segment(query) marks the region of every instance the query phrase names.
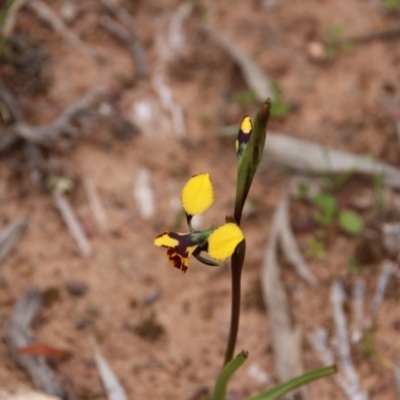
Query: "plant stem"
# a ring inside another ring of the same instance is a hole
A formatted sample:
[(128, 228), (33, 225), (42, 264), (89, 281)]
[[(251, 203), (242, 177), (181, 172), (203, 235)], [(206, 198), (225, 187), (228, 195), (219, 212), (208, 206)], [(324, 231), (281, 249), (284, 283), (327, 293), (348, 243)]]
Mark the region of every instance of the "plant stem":
[(241, 275), (244, 262), (246, 246), (245, 240), (243, 240), (236, 249), (231, 259), (232, 286), (231, 307), (231, 321), (228, 341), (225, 353), (224, 366), (232, 359), (234, 354), (239, 325), (240, 313), (241, 291)]

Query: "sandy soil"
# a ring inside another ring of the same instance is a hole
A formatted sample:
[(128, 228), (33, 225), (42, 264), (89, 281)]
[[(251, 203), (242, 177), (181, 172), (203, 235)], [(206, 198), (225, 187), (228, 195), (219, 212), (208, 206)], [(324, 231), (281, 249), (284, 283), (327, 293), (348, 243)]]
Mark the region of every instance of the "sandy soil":
[[(233, 96), (246, 88), (238, 69), (229, 57), (200, 28), (207, 23), (224, 32), (258, 62), (280, 86), (291, 109), (284, 118), (272, 118), (270, 129), (353, 153), (371, 155), (399, 166), (399, 153), (394, 122), (387, 114), (383, 105), (396, 99), (399, 92), (400, 51), (397, 40), (376, 40), (355, 44), (350, 51), (340, 50), (333, 60), (318, 60), (309, 53), (310, 42), (323, 43), (332, 27), (345, 26), (344, 37), (357, 37), (397, 26), (399, 14), (387, 11), (379, 1), (341, 0), (278, 2), (269, 8), (260, 1), (242, 2), (236, 1), (198, 2), (183, 24), (184, 46), (174, 52), (168, 42), (170, 25), (182, 1), (123, 3), (136, 20), (149, 68), (149, 78), (134, 80), (134, 67), (129, 51), (100, 25), (100, 16), (106, 12), (98, 2), (55, 1), (46, 2), (87, 45), (98, 53), (100, 61), (85, 57), (31, 11), (24, 8), (18, 14), (13, 38), (8, 41), (0, 67), (0, 77), (17, 98), (29, 123), (39, 126), (53, 121), (66, 107), (100, 84), (113, 89), (113, 97), (103, 103), (103, 114), (82, 127), (79, 137), (43, 150), (47, 174), (71, 178), (76, 188), (67, 194), (94, 248), (91, 258), (82, 257), (55, 207), (51, 192), (33, 187), (20, 145), (0, 155), (0, 227), (23, 214), (29, 214), (28, 231), (0, 266), (0, 330), (4, 332), (14, 304), (27, 286), (39, 287), (46, 300), (34, 328), (38, 342), (70, 351), (70, 358), (55, 362), (55, 369), (73, 398), (106, 398), (93, 357), (90, 336), (95, 335), (105, 356), (124, 386), (130, 399), (189, 399), (202, 385), (211, 387), (221, 367), (229, 327), (230, 273), (228, 265), (218, 269), (208, 268), (193, 259), (186, 276), (166, 263), (164, 250), (153, 247), (153, 239), (164, 230), (186, 230), (183, 221), (174, 229), (180, 210), (179, 193), (190, 175), (209, 171), (215, 188), (215, 204), (198, 220), (199, 227), (222, 224), (226, 215), (232, 213), (236, 174), (236, 158), (232, 141), (218, 137), (223, 126), (239, 123), (243, 115), (256, 113), (258, 102), (240, 105)], [(230, 386), (231, 398), (240, 399), (278, 382), (272, 349), (268, 312), (262, 305), (259, 279), (266, 249), (272, 215), (291, 172), (263, 165), (248, 196), (251, 208), (242, 225), (247, 239), (247, 256), (243, 280), (243, 305), (237, 349), (248, 349), (250, 358)], [(367, 279), (366, 307), (370, 305), (384, 253), (362, 262), (358, 273), (351, 272), (346, 262), (363, 239), (346, 236), (335, 227), (322, 228), (311, 224), (311, 228), (296, 234), (305, 252), (312, 236), (322, 229), (326, 235), (325, 258), (310, 257), (309, 263), (320, 284), (313, 289), (282, 262), (282, 274), (296, 324), (303, 330), (303, 358), (305, 371), (322, 365), (308, 344), (307, 335), (319, 326), (334, 332), (329, 294), (332, 283), (341, 278), (349, 294), (357, 276)], [(379, 313), (372, 333), (373, 353), (368, 355), (365, 342), (352, 346), (353, 359), (362, 385), (372, 399), (394, 400), (399, 396), (394, 383), (394, 366), (400, 359), (399, 275), (397, 270)], [(9, 389), (31, 384), (27, 377), (14, 363), (4, 341), (0, 343), (0, 386)], [(160, 76), (170, 88), (174, 102), (182, 108), (185, 126), (181, 136), (154, 87)], [(89, 177), (98, 191), (108, 223), (104, 232), (97, 226), (82, 182)], [(310, 385), (310, 399), (342, 399), (347, 398), (329, 378)], [(154, 197), (154, 210), (146, 217), (135, 199), (135, 188), (147, 178)], [(375, 192), (372, 182), (354, 177), (337, 194), (345, 201), (354, 192)], [(291, 211), (293, 226), (312, 217), (313, 208), (294, 201)], [(107, 104), (112, 104), (135, 134), (125, 135), (119, 124), (107, 117)], [(373, 206), (364, 212), (366, 223), (379, 231), (382, 222)], [(13, 42), (27, 43), (22, 62), (12, 51)], [(253, 367), (264, 372), (267, 380), (256, 380), (249, 372)], [(70, 286), (83, 285), (83, 293), (78, 296)], [(395, 205), (396, 194), (387, 191), (387, 195)], [(153, 112), (148, 119), (142, 107)]]

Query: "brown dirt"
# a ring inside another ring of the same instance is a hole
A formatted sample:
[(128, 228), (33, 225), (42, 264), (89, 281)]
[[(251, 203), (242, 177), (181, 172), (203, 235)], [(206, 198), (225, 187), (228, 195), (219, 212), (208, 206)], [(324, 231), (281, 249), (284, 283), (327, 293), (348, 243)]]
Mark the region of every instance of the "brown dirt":
[[(125, 88), (116, 103), (125, 118), (140, 128), (140, 133), (125, 142), (114, 135), (110, 124), (101, 123), (68, 148), (55, 148), (47, 154), (48, 161), (56, 164), (64, 176), (73, 177), (77, 188), (68, 196), (89, 235), (94, 255), (86, 260), (79, 255), (71, 237), (54, 206), (51, 194), (33, 188), (18, 148), (0, 157), (0, 222), (2, 226), (25, 212), (30, 216), (29, 230), (0, 267), (0, 329), (3, 333), (14, 304), (25, 288), (33, 284), (45, 292), (56, 289), (52, 301), (44, 306), (34, 330), (39, 342), (71, 351), (72, 357), (56, 364), (57, 373), (78, 398), (105, 397), (94, 361), (88, 334), (93, 333), (131, 399), (188, 399), (201, 385), (212, 385), (221, 366), (229, 325), (230, 275), (228, 266), (213, 270), (193, 260), (186, 276), (166, 264), (164, 250), (152, 247), (155, 235), (172, 228), (180, 208), (175, 206), (181, 189), (190, 175), (210, 171), (215, 189), (215, 204), (203, 215), (202, 226), (222, 223), (232, 209), (237, 164), (231, 141), (216, 138), (221, 126), (238, 123), (245, 113), (254, 114), (257, 104), (240, 106), (232, 100), (238, 73), (222, 50), (198, 30), (198, 25), (207, 22), (223, 31), (252, 56), (279, 83), (293, 108), (284, 119), (272, 119), (270, 129), (354, 153), (366, 153), (399, 165), (394, 123), (386, 116), (382, 104), (399, 94), (400, 49), (397, 41), (376, 41), (357, 45), (350, 51), (341, 51), (333, 61), (313, 62), (306, 50), (311, 41), (323, 41), (330, 27), (344, 25), (349, 38), (396, 26), (398, 15), (386, 12), (380, 2), (334, 0), (279, 2), (279, 6), (263, 10), (260, 2), (201, 2), (185, 25), (188, 50), (182, 57), (169, 63), (166, 76), (176, 102), (183, 106), (187, 133), (184, 139), (176, 137), (168, 114), (158, 104), (157, 115), (144, 126), (134, 119), (132, 105), (143, 100), (160, 103), (151, 82), (160, 64), (156, 43), (165, 33), (179, 1), (162, 2), (140, 2), (134, 7), (123, 1), (139, 23), (151, 77), (126, 87), (132, 79), (133, 66), (127, 49), (108, 34), (98, 23), (101, 7), (95, 2), (69, 2), (82, 10), (69, 27), (102, 55), (102, 63), (88, 61), (25, 8), (18, 16), (15, 34), (33, 41), (45, 55), (34, 59), (41, 64), (29, 75), (6, 62), (0, 62), (0, 75), (20, 100), (28, 121), (37, 125), (48, 123), (88, 90), (100, 85)], [(254, 363), (269, 374), (269, 385), (277, 382), (266, 311), (262, 311), (256, 290), (267, 242), (271, 216), (288, 176), (278, 169), (261, 168), (248, 199), (255, 208), (243, 222), (248, 251), (243, 280), (244, 303), (237, 348), (249, 350), (250, 358), (229, 387), (238, 394), (251, 395), (262, 389), (247, 373)], [(355, 277), (349, 270), (345, 260), (353, 253), (357, 241), (331, 229), (324, 260), (310, 259), (310, 266), (321, 284), (312, 290), (283, 263), (283, 277), (289, 294), (295, 321), (302, 327), (305, 336), (318, 325), (333, 331), (329, 286), (339, 276), (350, 289)], [(399, 320), (399, 295), (394, 288), (381, 307), (373, 334), (375, 357), (365, 357), (362, 345), (354, 347), (354, 360), (363, 385), (373, 399), (394, 400), (393, 365), (400, 359)], [(140, 169), (148, 169), (157, 207), (153, 218), (143, 219), (132, 194)], [(109, 221), (108, 233), (101, 234), (96, 226), (83, 188), (82, 176), (90, 176), (99, 192)], [(0, 386), (10, 389), (30, 383), (12, 360), (4, 341), (0, 343)], [(310, 399), (345, 399), (330, 379), (310, 385)], [(380, 263), (375, 261), (362, 270), (367, 280), (368, 306), (373, 294)], [(303, 359), (306, 371), (321, 366), (317, 358), (304, 339)], [(84, 283), (88, 290), (81, 296), (72, 296), (65, 286), (72, 282)], [(145, 305), (145, 299), (157, 290), (161, 295), (150, 305)], [(59, 14), (63, 1), (46, 1)], [(305, 248), (310, 232), (297, 234)], [(296, 205), (294, 218), (310, 209)], [(31, 84), (38, 76), (44, 81), (39, 90)]]

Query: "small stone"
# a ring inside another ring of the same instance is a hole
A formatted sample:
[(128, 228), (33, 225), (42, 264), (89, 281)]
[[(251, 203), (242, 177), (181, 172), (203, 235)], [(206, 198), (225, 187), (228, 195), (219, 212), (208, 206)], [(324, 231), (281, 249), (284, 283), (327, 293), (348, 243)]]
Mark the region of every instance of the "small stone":
[(326, 58), (325, 49), (323, 44), (319, 42), (311, 42), (307, 44), (306, 50), (308, 55), (311, 60), (319, 62), (324, 61)]
[(71, 281), (66, 283), (66, 288), (69, 294), (73, 296), (79, 297), (85, 295), (88, 289), (88, 287), (84, 282), (76, 281)]

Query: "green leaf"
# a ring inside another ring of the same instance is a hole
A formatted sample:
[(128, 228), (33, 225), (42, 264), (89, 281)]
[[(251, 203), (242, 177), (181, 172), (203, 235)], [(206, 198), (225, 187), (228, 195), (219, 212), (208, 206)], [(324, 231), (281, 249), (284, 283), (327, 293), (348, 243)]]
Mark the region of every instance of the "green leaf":
[(280, 99), (279, 99), (272, 102), (271, 112), (271, 116), (277, 118), (282, 118), (286, 116), (289, 112), (291, 108), (290, 104)]
[(362, 233), (364, 229), (364, 223), (362, 218), (359, 213), (352, 210), (347, 209), (339, 212), (338, 224), (341, 229), (346, 233), (353, 235), (358, 235)]
[(238, 165), (238, 171), (236, 193), (234, 211), (234, 219), (239, 226), (243, 208), (256, 171), (261, 161), (263, 154), (265, 145), (267, 129), (270, 114), (271, 102), (268, 98), (256, 115), (253, 127), (253, 131), (250, 139)]
[(357, 261), (355, 256), (353, 255), (352, 255), (348, 257), (346, 261), (349, 271), (355, 274), (360, 274), (358, 273), (362, 272), (362, 268)]
[(325, 377), (329, 376), (337, 372), (336, 366), (330, 366), (321, 368), (311, 371), (300, 376), (292, 379), (258, 395), (245, 399), (247, 400), (275, 400), (296, 389), (315, 380)]
[(245, 105), (253, 103), (258, 99), (254, 90), (247, 90), (245, 91), (238, 92), (233, 95), (233, 99), (237, 104), (241, 105)]
[(228, 363), (224, 367), (217, 379), (212, 396), (211, 400), (225, 400), (226, 396), (226, 388), (229, 380), (236, 371), (247, 359), (248, 353), (243, 351)]
[(337, 202), (335, 197), (327, 193), (319, 193), (312, 198), (312, 203), (322, 211), (314, 216), (314, 217), (317, 222), (323, 225), (330, 224), (333, 220), (336, 214), (337, 210)]
[(13, 5), (15, 0), (8, 0), (3, 10), (0, 14), (0, 57), (1, 57), (6, 41), (6, 37), (3, 31), (4, 29), (5, 24), (7, 16), (10, 10)]

